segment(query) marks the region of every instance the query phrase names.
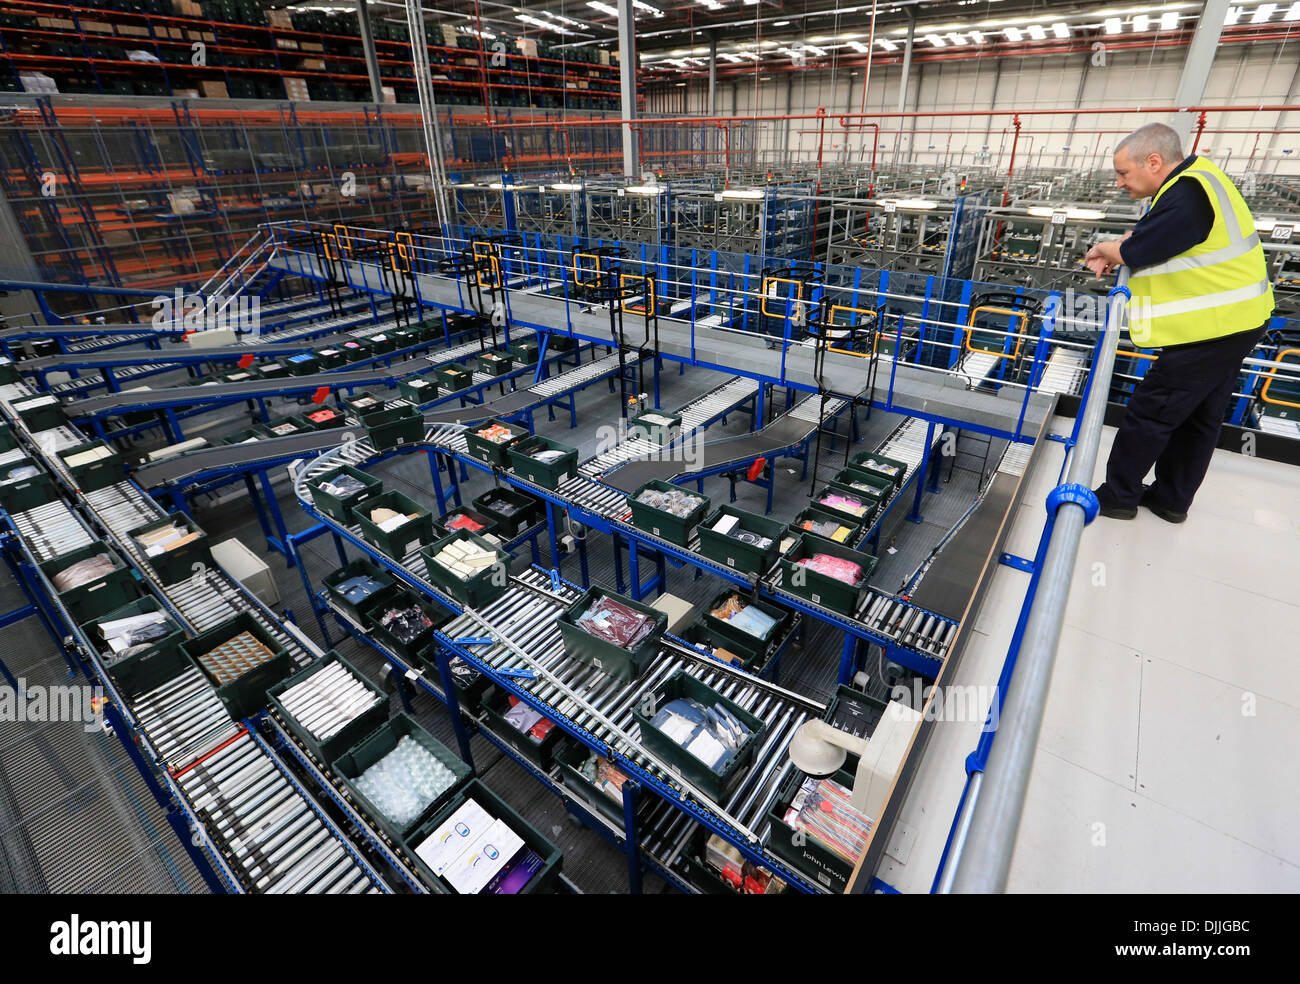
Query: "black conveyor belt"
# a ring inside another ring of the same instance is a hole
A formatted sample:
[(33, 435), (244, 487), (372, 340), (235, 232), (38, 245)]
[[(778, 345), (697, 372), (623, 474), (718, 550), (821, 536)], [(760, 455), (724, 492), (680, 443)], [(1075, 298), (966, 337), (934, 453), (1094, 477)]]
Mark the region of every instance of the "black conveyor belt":
[(344, 430), (337, 428), (278, 437), (261, 438), (254, 443), (232, 444), (199, 449), (139, 467), (132, 476), (142, 488), (151, 489), (170, 484), (201, 473), (234, 465), (253, 464), (279, 458), (290, 458), (322, 451), (337, 446), (341, 440)]
[(242, 358), (247, 355), (255, 357), (270, 357), (285, 356), (306, 352), (332, 344), (330, 338), (351, 339), (350, 334), (342, 333), (326, 339), (305, 339), (297, 343), (289, 342), (257, 344), (235, 344), (204, 349), (196, 349), (181, 345), (168, 349), (113, 349), (103, 353), (91, 352), (40, 357), (21, 361), (16, 364), (21, 371), (56, 369), (64, 365), (84, 366), (92, 363), (96, 367), (111, 368), (135, 365), (143, 362), (166, 363), (174, 356), (200, 357), (214, 361)]
[(182, 404), (193, 405), (230, 398), (272, 396), (284, 391), (300, 392), (322, 387), (332, 390), (348, 386), (362, 386), (381, 383), (420, 371), (422, 367), (409, 363), (400, 367), (324, 373), (309, 375), (219, 383), (202, 386), (171, 387), (155, 390), (138, 390), (107, 394), (78, 401), (65, 405), (69, 414), (76, 418), (95, 416), (122, 407), (144, 407)]
[(544, 398), (528, 389), (522, 389), (509, 392), (494, 399), (485, 401), (482, 405), (471, 405), (463, 408), (451, 407), (425, 412), (424, 417), (428, 424), (462, 423), (467, 424), (495, 417), (507, 417), (542, 405)]
[[(800, 443), (817, 428), (816, 422), (783, 416), (757, 432), (721, 439), (704, 445), (708, 459), (707, 468), (712, 470), (730, 463), (748, 461)], [(601, 477), (604, 484), (631, 494), (650, 480), (668, 481), (688, 470), (685, 462), (654, 458), (645, 460), (634, 460)]]

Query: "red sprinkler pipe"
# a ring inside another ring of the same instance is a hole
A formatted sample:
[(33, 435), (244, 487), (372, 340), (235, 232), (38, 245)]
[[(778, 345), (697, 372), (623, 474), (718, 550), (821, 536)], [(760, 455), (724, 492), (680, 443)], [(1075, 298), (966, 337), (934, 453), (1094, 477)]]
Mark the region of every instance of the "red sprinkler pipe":
[(1206, 121), (1206, 113), (1203, 109), (1199, 115), (1197, 126), (1196, 135), (1190, 152), (1195, 155), (1197, 147), (1205, 129)]

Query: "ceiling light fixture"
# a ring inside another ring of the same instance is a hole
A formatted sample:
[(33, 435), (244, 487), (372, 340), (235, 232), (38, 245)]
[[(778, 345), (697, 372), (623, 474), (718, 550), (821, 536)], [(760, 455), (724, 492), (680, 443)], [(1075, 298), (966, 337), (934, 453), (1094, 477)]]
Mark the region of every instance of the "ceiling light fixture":
[(1042, 25), (1036, 24), (1031, 24), (1026, 27), (1026, 31), (1033, 40), (1038, 41), (1045, 40), (1046, 36), (1046, 30)]
[(1284, 16), (1283, 20), (1290, 22), (1300, 20), (1300, 0), (1296, 0), (1298, 1), (1293, 3)]
[(1105, 19), (1103, 26), (1104, 30), (1107, 35), (1115, 35), (1121, 33), (1123, 25), (1123, 21), (1118, 17), (1110, 17)]
[(1148, 15), (1144, 14), (1138, 14), (1133, 17), (1132, 23), (1134, 33), (1145, 33), (1149, 30), (1150, 22)]
[(1263, 3), (1258, 6), (1251, 20), (1251, 24), (1258, 24), (1267, 22), (1271, 16), (1276, 10), (1278, 5), (1275, 3)]
[(936, 34), (928, 34), (923, 38), (937, 48), (946, 46), (946, 42), (941, 37)]
[(1068, 26), (1063, 22), (1057, 22), (1051, 25), (1052, 31), (1056, 38), (1061, 39), (1067, 39), (1071, 36)]
[(1015, 43), (1020, 41), (1022, 38), (1022, 32), (1018, 29), (1014, 27), (1007, 27), (1003, 32), (1008, 41)]

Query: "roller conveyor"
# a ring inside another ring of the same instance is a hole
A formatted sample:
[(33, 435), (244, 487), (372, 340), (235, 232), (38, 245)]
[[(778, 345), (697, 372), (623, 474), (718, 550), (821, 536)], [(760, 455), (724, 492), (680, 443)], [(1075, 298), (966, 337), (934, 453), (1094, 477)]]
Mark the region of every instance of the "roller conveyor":
[[(256, 891), (386, 892), (381, 876), (365, 863), (255, 734), (250, 736), (231, 716), (201, 673), (193, 668), (128, 701), (120, 698), (90, 647), (89, 654), (126, 719), (139, 731), (145, 752), (165, 767), (171, 784), (203, 821), (223, 870), (238, 871), (243, 888)], [(218, 568), (161, 589), (190, 631), (200, 632), (247, 610), (299, 666), (310, 656), (303, 646)], [(125, 532), (163, 515), (158, 506), (128, 481), (81, 496), (82, 505), (137, 568), (147, 574), (153, 571), (147, 559)], [(243, 754), (250, 738), (263, 762), (254, 796), (238, 803), (229, 795), (198, 810), (184, 791), (185, 776), (195, 775), (198, 761), (206, 766), (236, 747)], [(26, 549), (40, 561), (98, 541), (77, 515), (60, 500), (12, 516)], [(255, 851), (263, 832), (269, 837), (262, 793), (272, 795), (282, 818), (292, 812), (293, 826), (276, 824), (280, 848)], [(46, 455), (46, 465), (73, 488), (64, 464), (56, 456)], [(23, 395), (24, 384), (9, 384), (0, 396), (9, 400)], [(13, 426), (37, 442), (45, 432), (30, 433), (18, 420)], [(65, 611), (63, 617), (75, 634), (80, 632)]]

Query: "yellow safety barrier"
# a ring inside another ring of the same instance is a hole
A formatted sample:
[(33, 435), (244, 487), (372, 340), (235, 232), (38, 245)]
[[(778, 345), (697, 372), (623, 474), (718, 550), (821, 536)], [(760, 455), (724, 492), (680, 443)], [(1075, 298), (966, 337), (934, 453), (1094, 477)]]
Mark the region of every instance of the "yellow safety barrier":
[[(657, 311), (657, 289), (653, 275), (646, 276), (620, 273), (619, 278), (622, 311), (631, 313), (642, 314), (647, 313), (647, 308), (643, 306), (634, 306), (629, 304), (627, 296), (623, 294), (621, 289), (629, 279), (649, 283), (650, 303), (649, 311), (653, 312)], [(640, 293), (644, 299), (645, 292), (644, 287)]]
[(340, 259), (339, 250), (339, 245), (336, 234), (331, 233), (327, 233), (322, 235), (324, 251), (327, 259), (332, 260)]
[[(491, 243), (483, 241), (472, 241), (472, 254), (476, 261), (475, 265), (476, 281), (479, 287), (495, 288), (503, 286), (499, 257), (494, 251)], [(484, 280), (483, 270), (480, 261), (488, 259), (491, 278), (488, 282)], [(481, 246), (486, 252), (479, 252)]]
[[(829, 321), (825, 328), (831, 330), (840, 327), (852, 329), (853, 325), (837, 326), (835, 320), (836, 312), (840, 311), (855, 315), (870, 315), (874, 322), (878, 313), (873, 309), (864, 309), (843, 305), (832, 305), (829, 312)], [(879, 335), (877, 332), (871, 353), (860, 352), (829, 345), (827, 351), (864, 358), (874, 356), (879, 343)]]
[(1155, 361), (1159, 355), (1134, 351), (1116, 351), (1116, 358), (1134, 358)]
[(351, 236), (347, 226), (337, 222), (333, 227), (336, 240), (342, 254), (348, 256), (352, 256)]
[[(1268, 394), (1279, 367), (1275, 366), (1269, 372), (1260, 393), (1260, 399), (1267, 403), (1284, 407), (1300, 409), (1300, 402), (1270, 398)], [(1300, 348), (1291, 348), (1279, 352), (1275, 361), (1281, 362), (1289, 356), (1300, 356)], [(1299, 364), (1296, 369), (1300, 369)]]
[[(801, 301), (804, 283), (790, 278), (772, 277), (765, 277), (762, 282), (760, 308), (762, 314), (774, 317), (785, 317), (785, 301), (792, 297), (797, 303)], [(792, 285), (797, 289), (788, 297), (778, 298), (782, 303), (782, 310), (775, 312), (768, 310), (767, 305), (769, 286), (777, 283), (787, 283)]]
[[(575, 252), (573, 262), (573, 275), (575, 286), (589, 286), (598, 284), (601, 271), (601, 264), (604, 257), (598, 254)], [(595, 265), (593, 271), (595, 275), (590, 281), (583, 280), (581, 276), (582, 268), (580, 259), (591, 259)]]
[(397, 255), (401, 260), (401, 272), (411, 273), (414, 253), (414, 244), (412, 236), (409, 232), (400, 231), (394, 234), (397, 246)]
[(1018, 358), (1023, 342), (1023, 338), (1017, 338), (1014, 350), (1008, 353), (972, 346), (972, 341), (974, 320), (979, 313), (988, 312), (1007, 315), (1020, 319), (1020, 334), (1027, 333), (1028, 327), (1029, 311), (1025, 310), (1010, 309), (992, 306), (978, 306), (970, 311), (964, 337), (964, 348), (969, 351), (976, 351), (986, 354), (992, 354), (1003, 360), (1014, 360)]

